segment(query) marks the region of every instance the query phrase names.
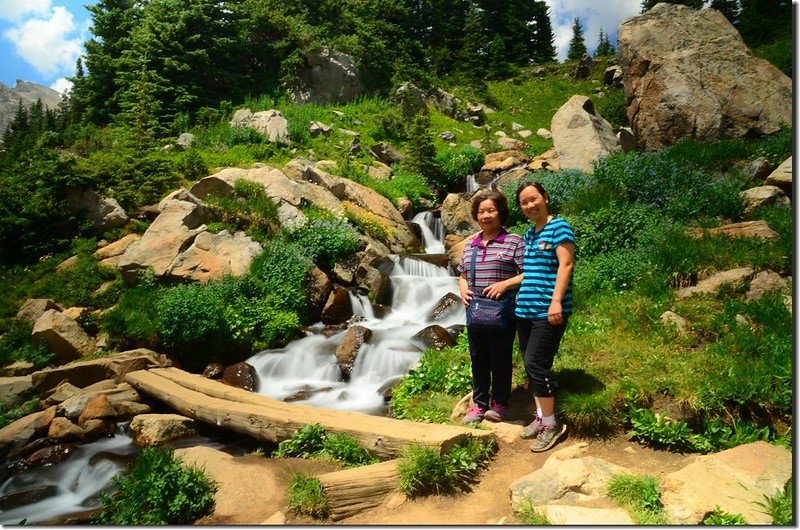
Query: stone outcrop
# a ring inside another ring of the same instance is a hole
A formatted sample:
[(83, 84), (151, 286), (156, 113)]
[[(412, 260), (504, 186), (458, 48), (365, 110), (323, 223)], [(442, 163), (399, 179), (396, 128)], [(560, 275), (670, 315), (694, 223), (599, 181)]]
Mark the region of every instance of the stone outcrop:
[(552, 119), (551, 128), (554, 145), (561, 169), (576, 169), (586, 172), (593, 172), (593, 163), (602, 157), (622, 151), (611, 125), (597, 113), (590, 99), (585, 96), (575, 95), (556, 112)]
[(792, 476), (792, 453), (785, 448), (758, 441), (713, 454), (701, 456), (685, 467), (664, 477), (661, 497), (665, 512), (674, 524), (700, 525), (704, 517), (718, 507), (725, 512), (742, 515), (748, 524), (772, 524), (772, 517), (757, 504), (781, 491)]
[(352, 369), (356, 361), (359, 352), (362, 346), (369, 341), (372, 331), (364, 326), (354, 325), (348, 328), (343, 338), (335, 350), (334, 355), (343, 377), (345, 381), (349, 380)]
[(751, 213), (764, 206), (775, 205), (791, 208), (791, 202), (780, 187), (769, 185), (750, 188), (739, 193), (745, 206), (744, 209), (745, 214)]
[(32, 340), (35, 345), (44, 344), (55, 356), (57, 363), (63, 364), (94, 352), (96, 348), (95, 340), (84, 331), (77, 321), (62, 312), (54, 309), (49, 309), (35, 322), (32, 333)]
[(67, 204), (71, 211), (85, 215), (87, 219), (92, 223), (93, 228), (99, 232), (103, 232), (115, 228), (121, 227), (128, 223), (129, 217), (125, 211), (113, 197), (101, 197), (94, 191), (90, 189), (71, 190), (67, 195)]
[(298, 80), (292, 91), (293, 98), (299, 103), (314, 103), (318, 104), (333, 103), (347, 103), (364, 94), (365, 89), (358, 75), (353, 58), (346, 54), (335, 51), (329, 48), (322, 48), (306, 53), (305, 58), (305, 64), (298, 70)]
[(133, 284), (138, 282), (140, 275), (150, 268), (157, 278), (165, 275), (178, 255), (191, 245), (197, 235), (206, 230), (205, 224), (210, 218), (210, 211), (204, 206), (181, 200), (174, 200), (166, 204), (163, 210), (144, 233), (140, 239), (129, 246), (120, 259), (118, 265), (123, 278), (128, 283)]
[(142, 447), (163, 445), (167, 442), (197, 434), (197, 428), (195, 420), (178, 414), (140, 414), (132, 419), (130, 425), (133, 440), (137, 446)]
[(792, 174), (792, 157), (790, 157), (783, 162), (771, 173), (767, 176), (764, 182), (765, 185), (778, 187), (785, 193), (787, 197), (792, 198), (793, 179)]
[(767, 61), (756, 57), (748, 50), (739, 33), (718, 10), (710, 9), (695, 10), (686, 6), (661, 3), (644, 13), (623, 21), (618, 31), (618, 49), (621, 59), (628, 117), (640, 149), (655, 150), (671, 145), (684, 138), (706, 141), (773, 133), (779, 130), (781, 123), (792, 124), (792, 80)]
[(176, 280), (204, 282), (221, 278), (228, 275), (241, 276), (247, 272), (252, 261), (263, 250), (260, 244), (240, 231), (230, 234), (226, 229), (218, 233), (203, 232), (198, 234), (191, 246), (175, 258), (166, 272), (165, 276)]
[(16, 319), (28, 322), (33, 325), (46, 311), (50, 310), (63, 311), (63, 308), (53, 300), (49, 299), (40, 299), (29, 299), (25, 301), (17, 312)]
[(680, 289), (677, 293), (677, 298), (686, 298), (694, 294), (703, 293), (712, 293), (718, 291), (721, 286), (725, 284), (737, 285), (750, 280), (754, 273), (754, 269), (747, 267), (718, 272), (692, 286)]
[(141, 238), (140, 234), (132, 233), (124, 236), (116, 241), (98, 248), (94, 255), (102, 265), (110, 267), (117, 267), (120, 259), (130, 245), (131, 245)]
[(288, 144), (289, 140), (288, 122), (281, 112), (275, 109), (266, 110), (253, 113), (250, 109), (240, 109), (235, 112), (230, 124), (232, 127), (245, 127), (253, 129), (263, 136), (267, 138), (270, 142)]
[(445, 198), (440, 208), (441, 216), (441, 220), (445, 228), (446, 234), (455, 234), (462, 238), (480, 231), (480, 227), (472, 217), (471, 210), (471, 201), (472, 197), (465, 194), (450, 193)]

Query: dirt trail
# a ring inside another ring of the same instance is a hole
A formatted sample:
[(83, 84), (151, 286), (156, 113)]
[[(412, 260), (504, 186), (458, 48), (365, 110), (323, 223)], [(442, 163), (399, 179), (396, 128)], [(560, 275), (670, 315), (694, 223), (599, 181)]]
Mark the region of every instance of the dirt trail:
[[(450, 495), (434, 495), (416, 499), (404, 500), (399, 494), (384, 505), (338, 522), (347, 525), (395, 525), (408, 524), (431, 525), (452, 525), (520, 524), (510, 503), (510, 485), (518, 479), (539, 469), (553, 452), (583, 442), (589, 444), (583, 456), (593, 456), (624, 467), (634, 473), (647, 474), (660, 478), (687, 465), (692, 456), (650, 449), (631, 441), (623, 434), (602, 440), (581, 439), (568, 435), (551, 450), (545, 453), (532, 453), (529, 448), (531, 442), (519, 438), (518, 432), (529, 419), (530, 403), (519, 393), (515, 392), (510, 404), (507, 421), (500, 425), (494, 425), (484, 422), (483, 427), (497, 429), (499, 449), (486, 470), (477, 477), (478, 481), (466, 491)], [(287, 514), (287, 524), (319, 524), (311, 519)]]

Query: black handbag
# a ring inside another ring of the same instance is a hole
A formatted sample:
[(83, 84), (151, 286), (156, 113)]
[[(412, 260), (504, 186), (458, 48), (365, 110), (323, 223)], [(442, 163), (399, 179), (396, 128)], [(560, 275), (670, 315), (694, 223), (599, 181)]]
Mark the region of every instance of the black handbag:
[(514, 324), (515, 298), (515, 292), (506, 292), (500, 299), (496, 300), (479, 295), (475, 286), (475, 263), (478, 247), (473, 247), (473, 251), (470, 266), (470, 282), (473, 295), (466, 309), (466, 326), (484, 328), (508, 328)]

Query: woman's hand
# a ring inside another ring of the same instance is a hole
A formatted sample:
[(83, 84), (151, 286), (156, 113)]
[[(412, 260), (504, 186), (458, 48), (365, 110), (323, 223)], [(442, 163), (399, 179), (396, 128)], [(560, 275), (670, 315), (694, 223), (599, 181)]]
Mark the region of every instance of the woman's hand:
[(497, 300), (500, 299), (506, 290), (506, 286), (505, 282), (497, 282), (486, 287), (483, 291), (483, 295), (484, 297)]
[(463, 303), (465, 307), (468, 306), (473, 294), (468, 285), (466, 278), (462, 276), (459, 279), (459, 289), (461, 298)]
[(562, 305), (561, 301), (552, 300), (550, 306), (548, 310), (548, 314), (547, 318), (550, 325), (558, 325), (564, 322), (562, 311)]

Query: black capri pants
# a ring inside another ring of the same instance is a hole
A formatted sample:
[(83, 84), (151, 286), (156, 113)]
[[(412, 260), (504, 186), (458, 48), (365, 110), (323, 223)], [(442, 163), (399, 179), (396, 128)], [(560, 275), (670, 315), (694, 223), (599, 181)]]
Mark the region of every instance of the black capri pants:
[(524, 364), (529, 383), (529, 389), (534, 397), (553, 397), (558, 384), (552, 378), (551, 369), (567, 324), (569, 316), (565, 315), (562, 324), (554, 325), (549, 324), (547, 318), (531, 320), (517, 318), (517, 325), (520, 348), (523, 353)]

